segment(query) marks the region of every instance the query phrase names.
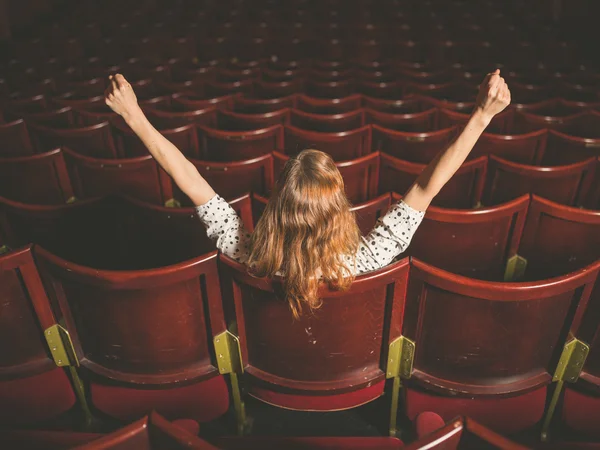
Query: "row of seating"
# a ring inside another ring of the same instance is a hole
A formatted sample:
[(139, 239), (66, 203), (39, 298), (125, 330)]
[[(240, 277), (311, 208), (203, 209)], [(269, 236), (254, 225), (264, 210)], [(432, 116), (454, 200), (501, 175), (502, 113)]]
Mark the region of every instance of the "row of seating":
[[(546, 395), (553, 390), (552, 379), (572, 383), (560, 405), (564, 424), (580, 432), (596, 436), (600, 408), (597, 397), (599, 283), (600, 260), (568, 275), (536, 282), (511, 283), (480, 281), (446, 272), (415, 259), (403, 259), (383, 269), (358, 277), (349, 290), (342, 293), (322, 290), (323, 306), (316, 312), (292, 321), (286, 302), (278, 296), (280, 280), (257, 279), (247, 274), (245, 267), (215, 252), (171, 266), (141, 271), (106, 271), (74, 264), (38, 247), (26, 247), (0, 256), (2, 303), (2, 334), (11, 339), (19, 336), (20, 345), (6, 348), (4, 370), (11, 377), (0, 383), (0, 415), (4, 424), (46, 419), (70, 409), (76, 398), (63, 366), (69, 366), (83, 412), (92, 409), (122, 420), (136, 419), (153, 407), (170, 418), (189, 417), (206, 422), (226, 412), (230, 400), (223, 375), (230, 373), (239, 428), (243, 428), (244, 414), (238, 383), (240, 375), (248, 393), (270, 404), (290, 409), (324, 411), (352, 408), (382, 396), (386, 379), (395, 379), (391, 397), (393, 430), (401, 380), (405, 414), (412, 420), (422, 411), (434, 411), (449, 421), (459, 410), (499, 432), (510, 433), (532, 427), (555, 408), (546, 409)], [(552, 241), (547, 244), (563, 248), (564, 242)], [(87, 396), (77, 387), (85, 382)], [(581, 415), (581, 404), (586, 404), (585, 417)], [(558, 399), (562, 383), (556, 385)], [(577, 347), (576, 357), (568, 350)]]
[[(116, 193), (129, 195), (154, 204), (172, 206), (191, 206), (192, 202), (178, 188), (150, 155), (124, 159), (98, 159), (81, 155), (66, 148), (24, 157), (0, 158), (0, 195), (24, 203), (43, 205), (56, 205)], [(448, 208), (467, 209), (500, 204), (528, 193), (533, 193), (566, 205), (584, 206), (590, 209), (599, 209), (598, 157), (571, 164), (551, 167), (527, 165), (510, 161), (491, 155), (466, 161), (433, 201), (434, 205)], [(405, 192), (424, 169), (425, 165), (402, 160), (384, 153), (376, 152), (355, 159), (336, 163), (344, 179), (347, 197), (354, 203), (364, 202), (386, 192)], [(276, 152), (246, 160), (226, 163), (190, 159), (201, 174), (224, 198), (231, 199), (250, 191), (267, 196), (289, 156)]]
[[(511, 441), (469, 418), (458, 417), (446, 423), (432, 420), (428, 417), (416, 423), (417, 439), (407, 446), (400, 439), (393, 437), (241, 437), (225, 436), (207, 441), (197, 437), (188, 422), (182, 420), (170, 422), (157, 413), (153, 412), (125, 427), (108, 434), (55, 431), (0, 431), (0, 443), (11, 448), (26, 448), (30, 450), (61, 450), (72, 448), (83, 450), (139, 450), (141, 446), (158, 450), (194, 449), (199, 450), (261, 450), (279, 448), (298, 450), (326, 449), (331, 450), (348, 450), (359, 449), (363, 450), (434, 449), (458, 450), (472, 448), (483, 443), (504, 450), (526, 450), (530, 448)], [(597, 446), (585, 447), (594, 450)]]
[[(464, 211), (431, 206), (406, 253), (439, 268), (474, 278), (492, 280), (537, 280), (566, 274), (600, 259), (600, 211), (589, 211), (562, 205), (537, 196), (526, 195), (494, 207)], [(193, 208), (170, 208), (154, 205), (128, 197), (92, 199), (61, 206), (41, 206), (18, 203), (0, 197), (0, 245), (7, 249), (35, 243), (70, 261), (98, 268), (113, 269), (138, 269), (157, 268), (186, 261), (214, 250), (214, 245), (206, 236)], [(385, 194), (353, 207), (361, 231), (365, 236), (372, 230), (376, 222), (400, 196)], [(268, 200), (264, 196), (246, 194), (230, 202), (250, 232), (261, 215)]]

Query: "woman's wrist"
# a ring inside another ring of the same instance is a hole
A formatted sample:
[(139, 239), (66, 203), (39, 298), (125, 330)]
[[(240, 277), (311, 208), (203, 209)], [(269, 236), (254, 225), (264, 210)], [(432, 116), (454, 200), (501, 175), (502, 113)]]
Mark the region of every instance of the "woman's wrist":
[(493, 118), (493, 115), (488, 114), (478, 107), (477, 106), (471, 115), (471, 121), (477, 125), (483, 127), (481, 128), (486, 128), (489, 124)]
[(136, 108), (131, 111), (128, 111), (122, 115), (123, 118), (130, 128), (134, 129), (133, 128), (141, 123), (145, 120), (145, 116), (143, 112), (140, 107), (136, 105)]

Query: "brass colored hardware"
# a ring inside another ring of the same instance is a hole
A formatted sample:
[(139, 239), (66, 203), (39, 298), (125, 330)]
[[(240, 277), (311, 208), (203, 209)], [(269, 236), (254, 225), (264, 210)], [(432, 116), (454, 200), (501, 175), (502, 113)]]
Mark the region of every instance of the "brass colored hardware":
[(403, 336), (402, 335), (389, 344), (388, 357), (386, 371), (386, 378), (393, 378), (393, 384), (391, 404), (389, 430), (390, 436), (396, 436), (398, 432), (397, 425), (397, 419), (400, 390), (402, 386), (401, 379), (409, 379), (412, 373), (415, 351), (415, 342)]
[(165, 207), (172, 208), (181, 208), (181, 203), (177, 200), (173, 198), (168, 200), (165, 203)]
[(391, 343), (389, 348), (386, 372), (386, 377), (389, 378), (400, 377), (408, 380), (411, 377), (415, 351), (415, 342), (403, 336), (400, 336)]
[(92, 421), (93, 417), (87, 401), (84, 384), (79, 375), (75, 367), (71, 366), (70, 365), (69, 369), (73, 386), (80, 405), (83, 411), (84, 415), (84, 429), (91, 429)]
[(504, 277), (504, 281), (508, 282), (511, 281), (515, 281), (519, 279), (524, 275), (527, 265), (527, 260), (517, 254), (508, 259), (507, 263)]
[(0, 255), (5, 254), (3, 253), (8, 253), (10, 250), (8, 246), (7, 245), (3, 245), (1, 246), (0, 247)]
[(72, 204), (76, 202), (77, 202), (77, 198), (74, 196), (70, 197), (66, 202), (68, 204)]
[(409, 136), (405, 139), (409, 142), (423, 142), (425, 141), (425, 137), (421, 136)]
[(589, 353), (589, 345), (575, 338), (565, 344), (552, 381), (557, 383), (545, 417), (542, 429), (541, 440), (545, 442), (548, 440), (548, 432), (565, 382), (574, 383), (578, 380), (587, 357)]
[(240, 346), (238, 337), (227, 330), (214, 337), (214, 345), (219, 371), (222, 374), (237, 373), (243, 373), (243, 366), (241, 356)]
[(60, 367), (69, 366), (79, 366), (79, 362), (77, 358), (69, 332), (59, 324), (55, 324), (44, 331), (44, 335), (56, 365)]

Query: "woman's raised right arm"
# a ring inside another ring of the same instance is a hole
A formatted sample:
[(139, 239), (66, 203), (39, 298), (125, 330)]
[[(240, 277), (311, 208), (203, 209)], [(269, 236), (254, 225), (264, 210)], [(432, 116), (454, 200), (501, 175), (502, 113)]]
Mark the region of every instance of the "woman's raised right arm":
[(188, 161), (181, 151), (152, 126), (139, 106), (134, 92), (131, 86), (121, 74), (109, 77), (111, 84), (105, 94), (105, 102), (113, 111), (122, 116), (128, 125), (141, 140), (158, 163), (173, 179), (179, 187), (192, 201), (197, 206), (203, 205), (215, 196), (215, 192), (205, 179), (200, 175), (192, 163)]

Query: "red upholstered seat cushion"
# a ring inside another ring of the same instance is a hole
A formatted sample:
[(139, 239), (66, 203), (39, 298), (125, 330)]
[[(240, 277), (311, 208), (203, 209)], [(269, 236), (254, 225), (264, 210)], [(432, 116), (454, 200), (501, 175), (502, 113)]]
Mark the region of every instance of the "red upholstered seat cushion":
[(438, 414), (447, 422), (458, 415), (464, 415), (470, 417), (495, 431), (502, 433), (512, 433), (526, 429), (536, 424), (543, 417), (546, 397), (546, 386), (529, 393), (513, 397), (496, 398), (492, 397), (478, 398), (473, 399), (448, 397), (438, 395), (420, 390), (409, 388), (405, 389), (406, 412), (409, 419), (413, 421), (420, 412), (432, 411)]
[(566, 387), (564, 395), (562, 411), (562, 417), (563, 421), (571, 430), (588, 435), (593, 438), (600, 439), (600, 396), (596, 396), (579, 392), (571, 388)]
[(418, 439), (437, 430), (444, 427), (445, 423), (442, 417), (435, 413), (428, 411), (418, 414), (414, 422), (415, 429)]
[(253, 385), (249, 386), (249, 394), (258, 399), (270, 404), (288, 409), (308, 411), (332, 411), (352, 408), (369, 402), (377, 398), (382, 395), (385, 385), (385, 380), (360, 390), (347, 393), (332, 395), (297, 395), (277, 392)]
[(94, 382), (90, 382), (90, 391), (92, 404), (99, 410), (108, 415), (126, 421), (136, 420), (153, 410), (170, 419), (185, 418), (191, 418), (199, 422), (204, 422), (212, 420), (224, 414), (229, 406), (229, 396), (226, 382), (222, 376), (218, 376), (191, 385), (170, 389), (140, 389), (102, 384)]
[(64, 370), (58, 367), (50, 371), (30, 377), (0, 382), (0, 424), (16, 424), (31, 423), (50, 419), (67, 411), (75, 404), (76, 398), (69, 380)]

